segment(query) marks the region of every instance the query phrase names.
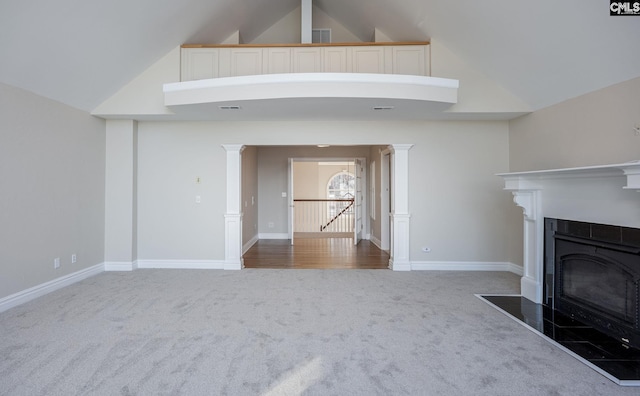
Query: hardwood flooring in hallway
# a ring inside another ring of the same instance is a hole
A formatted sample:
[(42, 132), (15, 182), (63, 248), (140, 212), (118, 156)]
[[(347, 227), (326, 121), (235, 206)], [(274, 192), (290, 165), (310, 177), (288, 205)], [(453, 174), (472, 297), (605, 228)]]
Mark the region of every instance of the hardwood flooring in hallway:
[(298, 238), (292, 246), (289, 240), (260, 240), (243, 256), (245, 268), (263, 268), (322, 269), (388, 269), (389, 254), (381, 250), (368, 240), (362, 240), (358, 245), (354, 245), (352, 238), (328, 238), (322, 239), (308, 238)]

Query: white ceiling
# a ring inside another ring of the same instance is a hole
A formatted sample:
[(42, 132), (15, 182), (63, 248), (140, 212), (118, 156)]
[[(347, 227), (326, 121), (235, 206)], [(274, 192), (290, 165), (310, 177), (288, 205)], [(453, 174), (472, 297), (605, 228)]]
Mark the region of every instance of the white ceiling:
[[(460, 58), (522, 100), (535, 110), (601, 88), (640, 76), (640, 16), (611, 17), (605, 1), (581, 0), (498, 1), (494, 0), (314, 0), (317, 6), (365, 42), (371, 40), (376, 27), (395, 41), (437, 39)], [(68, 0), (4, 0), (0, 5), (0, 82), (22, 88), (89, 112), (172, 49), (184, 43), (217, 43), (239, 30), (243, 40), (248, 43), (299, 5), (299, 0), (191, 0), (169, 1), (147, 0), (112, 0), (107, 2)]]

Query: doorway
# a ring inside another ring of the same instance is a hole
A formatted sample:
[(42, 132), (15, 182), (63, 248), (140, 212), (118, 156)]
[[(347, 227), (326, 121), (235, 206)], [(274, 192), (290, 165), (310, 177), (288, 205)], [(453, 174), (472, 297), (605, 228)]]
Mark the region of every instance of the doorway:
[(331, 238), (351, 239), (353, 244), (357, 245), (363, 238), (366, 208), (366, 195), (363, 180), (366, 180), (366, 158), (289, 158), (288, 177), (289, 208), (288, 213), (288, 237), (293, 246), (298, 239), (318, 238), (322, 239)]
[[(270, 196), (274, 203), (265, 210), (261, 203), (260, 208), (260, 220), (261, 228), (269, 225), (269, 229), (260, 230), (252, 236), (248, 235), (243, 241), (243, 229), (251, 229), (243, 226), (243, 214), (242, 207), (253, 201), (253, 196), (244, 197), (242, 185), (243, 165), (242, 151), (247, 147), (243, 145), (224, 145), (227, 155), (227, 176), (226, 183), (227, 209), (225, 213), (225, 269), (243, 269), (243, 254), (259, 241), (270, 239), (289, 239), (287, 213), (290, 209), (291, 192), (287, 193), (287, 158), (294, 158), (290, 155), (284, 157), (283, 184), (275, 180), (269, 180), (266, 184), (269, 188), (266, 193), (260, 190), (260, 197), (256, 196), (256, 202), (264, 196)], [(408, 211), (408, 185), (409, 151), (412, 144), (395, 144), (387, 146), (376, 146), (375, 150), (370, 146), (335, 146), (345, 154), (355, 149), (363, 150), (363, 157), (380, 159), (380, 148), (389, 148), (389, 189), (391, 213), (389, 221), (389, 268), (396, 270), (411, 270), (409, 258), (410, 224), (410, 215)], [(282, 155), (290, 154), (293, 150), (298, 153), (303, 153), (303, 158), (313, 158), (318, 149), (314, 146), (250, 146), (250, 149), (257, 147), (261, 150), (280, 150)], [(260, 170), (272, 168), (282, 169), (279, 160), (271, 158), (268, 162), (261, 162), (256, 168)], [(363, 210), (363, 228), (367, 233), (361, 233), (361, 238), (369, 238), (370, 211)], [(284, 230), (280, 231), (279, 219), (285, 219)], [(282, 190), (282, 207), (276, 197), (280, 197)], [(262, 173), (254, 177), (262, 182)], [(278, 216), (279, 207), (283, 208), (282, 215)], [(367, 191), (367, 186), (362, 186), (362, 192)], [(344, 159), (344, 155), (331, 158)], [(366, 205), (367, 201), (363, 199), (361, 204)], [(331, 156), (318, 156), (325, 159)], [(275, 221), (267, 219), (274, 216)], [(384, 173), (380, 170), (379, 175)]]

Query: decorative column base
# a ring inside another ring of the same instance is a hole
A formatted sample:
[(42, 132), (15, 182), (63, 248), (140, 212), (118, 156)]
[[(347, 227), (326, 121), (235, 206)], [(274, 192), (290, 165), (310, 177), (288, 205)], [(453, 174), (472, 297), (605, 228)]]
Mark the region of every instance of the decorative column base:
[(391, 217), (391, 226), (392, 240), (389, 264), (389, 268), (395, 271), (411, 271), (411, 265), (409, 257), (410, 245), (409, 237), (410, 223), (410, 214), (397, 214), (393, 213)]
[(526, 298), (533, 302), (542, 303), (542, 295), (541, 297), (542, 284), (534, 279), (524, 275), (521, 279), (521, 295)]
[(241, 270), (244, 266), (242, 256), (242, 247), (241, 243), (242, 239), (242, 219), (243, 215), (241, 214), (225, 214), (225, 257), (224, 270)]
[(524, 221), (523, 229), (524, 243), (523, 271), (524, 275), (521, 279), (521, 295), (526, 298), (536, 303), (542, 303), (543, 265), (544, 267), (543, 244), (544, 234), (543, 225), (544, 221), (540, 209), (540, 190), (522, 190), (520, 191), (513, 191), (514, 203), (523, 209)]

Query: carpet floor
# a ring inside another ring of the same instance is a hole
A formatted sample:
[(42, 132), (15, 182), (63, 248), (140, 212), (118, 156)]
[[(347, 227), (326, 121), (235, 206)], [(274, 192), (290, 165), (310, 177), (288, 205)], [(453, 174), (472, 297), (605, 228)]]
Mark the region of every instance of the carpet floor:
[(381, 270), (268, 270), (248, 269), (241, 271), (188, 270), (139, 270), (127, 273), (103, 273), (0, 314), (0, 395), (473, 395), (638, 395), (638, 389), (618, 386), (473, 295), (478, 294), (511, 294), (519, 291), (519, 277), (510, 273), (486, 272), (396, 272)]

